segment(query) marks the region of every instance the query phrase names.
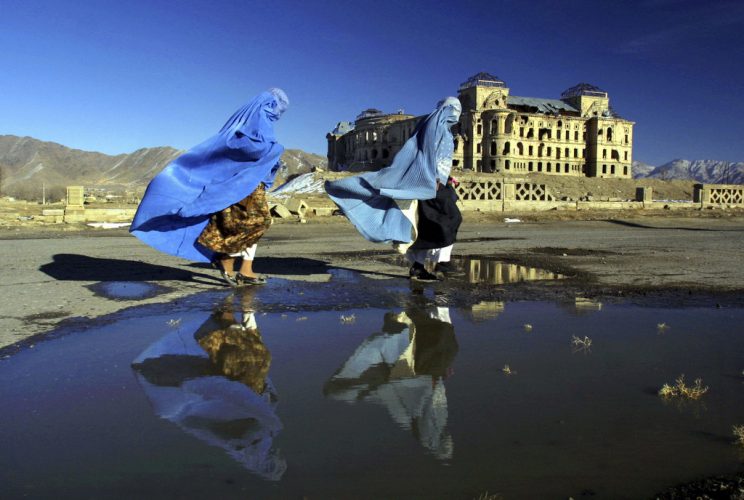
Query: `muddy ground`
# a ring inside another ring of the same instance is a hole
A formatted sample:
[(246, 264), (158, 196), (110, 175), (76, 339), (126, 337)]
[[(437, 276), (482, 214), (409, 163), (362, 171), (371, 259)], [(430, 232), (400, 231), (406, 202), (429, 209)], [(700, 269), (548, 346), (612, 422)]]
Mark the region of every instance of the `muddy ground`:
[[(503, 214), (466, 213), (453, 257), (480, 256), (546, 269), (568, 276), (562, 280), (499, 285), (470, 284), (458, 277), (436, 285), (436, 293), (451, 304), (466, 306), (485, 300), (549, 300), (574, 302), (577, 296), (602, 302), (631, 301), (642, 304), (676, 306), (694, 305), (727, 307), (744, 305), (744, 266), (740, 265), (744, 238), (744, 214), (738, 212), (711, 211), (680, 214), (668, 213), (508, 214), (522, 222), (505, 223)], [(29, 228), (0, 227), (0, 245), (5, 264), (0, 270), (3, 299), (0, 305), (0, 349), (27, 340), (66, 322), (86, 323), (90, 319), (136, 305), (172, 301), (201, 291), (223, 286), (218, 273), (207, 265), (190, 263), (155, 251), (128, 234), (126, 230), (95, 230), (82, 226), (60, 225)], [(288, 220), (275, 223), (260, 244), (255, 268), (289, 289), (297, 282), (329, 282), (332, 269), (356, 271), (384, 285), (406, 283), (407, 269), (399, 256), (387, 246), (364, 241), (343, 217), (323, 217), (303, 223)], [(134, 287), (129, 294), (106, 293), (108, 282), (129, 282)]]

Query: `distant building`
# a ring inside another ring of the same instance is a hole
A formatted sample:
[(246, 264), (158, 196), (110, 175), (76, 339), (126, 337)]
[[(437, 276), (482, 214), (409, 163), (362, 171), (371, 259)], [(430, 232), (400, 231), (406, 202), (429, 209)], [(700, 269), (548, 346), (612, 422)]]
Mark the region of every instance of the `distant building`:
[[(583, 82), (563, 92), (560, 99), (521, 97), (510, 95), (510, 90), (503, 81), (487, 73), (478, 73), (460, 85), (458, 96), (464, 110), (455, 129), (455, 152), (453, 158), (454, 169), (505, 174), (519, 174), (538, 172), (560, 175), (631, 178), (633, 123), (618, 116), (610, 106), (608, 93)], [(386, 114), (376, 109), (369, 109), (359, 114), (354, 122), (341, 122), (328, 135), (328, 162), (330, 170), (376, 170), (388, 165), (423, 117), (403, 114)]]

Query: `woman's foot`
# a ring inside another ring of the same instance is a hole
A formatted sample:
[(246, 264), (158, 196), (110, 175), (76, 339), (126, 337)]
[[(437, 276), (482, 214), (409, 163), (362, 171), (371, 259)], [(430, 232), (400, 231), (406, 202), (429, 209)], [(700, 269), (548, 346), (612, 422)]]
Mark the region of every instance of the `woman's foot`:
[(422, 263), (415, 262), (412, 266), (409, 271), (409, 276), (411, 280), (427, 282), (439, 281), (439, 277), (436, 275), (427, 271)]
[(254, 272), (252, 268), (253, 260), (243, 259), (239, 270), (236, 276), (236, 280), (239, 286), (248, 285), (260, 285), (265, 284), (267, 280), (265, 277)]
[(215, 260), (212, 262), (212, 266), (220, 271), (220, 273), (223, 279), (229, 286), (234, 287), (238, 286), (238, 283), (236, 279), (236, 274), (234, 270), (234, 258), (224, 258), (222, 259)]
[(267, 281), (265, 277), (260, 275), (246, 276), (241, 273), (236, 273), (235, 280), (238, 286), (242, 286), (261, 285), (266, 284)]

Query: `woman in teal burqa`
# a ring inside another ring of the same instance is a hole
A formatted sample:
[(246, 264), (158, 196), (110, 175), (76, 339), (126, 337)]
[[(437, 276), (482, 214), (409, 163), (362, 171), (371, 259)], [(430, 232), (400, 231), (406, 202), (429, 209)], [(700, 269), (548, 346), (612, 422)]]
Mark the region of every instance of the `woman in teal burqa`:
[(424, 265), (427, 258), (436, 261), (438, 270), (445, 271), (462, 217), (456, 205), (457, 196), (452, 186), (450, 174), (454, 144), (451, 128), (458, 122), (462, 106), (456, 97), (448, 97), (439, 103), (436, 109), (418, 124), (413, 134), (396, 155), (391, 165), (376, 172), (371, 172), (326, 183), (326, 191), (362, 235), (372, 242), (392, 242), (405, 252), (411, 264), (410, 278), (428, 281), (437, 279), (436, 275), (427, 271)]
[(273, 88), (260, 94), (233, 114), (217, 134), (175, 159), (151, 181), (135, 216), (130, 231), (145, 243), (165, 253), (195, 261), (210, 262), (221, 270), (223, 276), (229, 285), (262, 284), (266, 279), (254, 273), (252, 266), (257, 242), (272, 222), (264, 194), (273, 185), (283, 148), (275, 139), (273, 124), (289, 106), (288, 98), (281, 89)]

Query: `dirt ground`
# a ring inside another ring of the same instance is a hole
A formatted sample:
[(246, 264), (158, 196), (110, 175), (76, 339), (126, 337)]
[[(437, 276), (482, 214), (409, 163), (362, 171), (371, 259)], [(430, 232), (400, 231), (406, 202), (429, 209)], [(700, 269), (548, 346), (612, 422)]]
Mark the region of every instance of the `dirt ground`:
[[(438, 294), (456, 304), (474, 304), (484, 300), (549, 300), (574, 302), (578, 298), (602, 302), (625, 301), (674, 307), (689, 305), (727, 307), (744, 305), (744, 268), (741, 264), (741, 250), (744, 246), (744, 215), (741, 211), (713, 211), (677, 213), (573, 213), (489, 214), (467, 211), (452, 258), (485, 257), (544, 269), (565, 275), (567, 279), (506, 284), (471, 284), (455, 278), (436, 285)], [(141, 304), (175, 301), (197, 292), (223, 286), (217, 272), (206, 265), (192, 263), (156, 252), (123, 230), (103, 230), (63, 224), (0, 227), (0, 245), (5, 264), (0, 270), (3, 298), (0, 304), (0, 347), (28, 345), (42, 338), (38, 336), (64, 322), (81, 322)], [(355, 271), (385, 284), (407, 283), (407, 266), (389, 246), (366, 242), (342, 216), (309, 218), (305, 224), (297, 221), (277, 221), (260, 243), (255, 268), (283, 286), (298, 282), (331, 282), (331, 269)], [(135, 296), (113, 297), (100, 291), (113, 282), (134, 283), (149, 287), (148, 292)], [(521, 222), (505, 223), (504, 217), (517, 218)]]

